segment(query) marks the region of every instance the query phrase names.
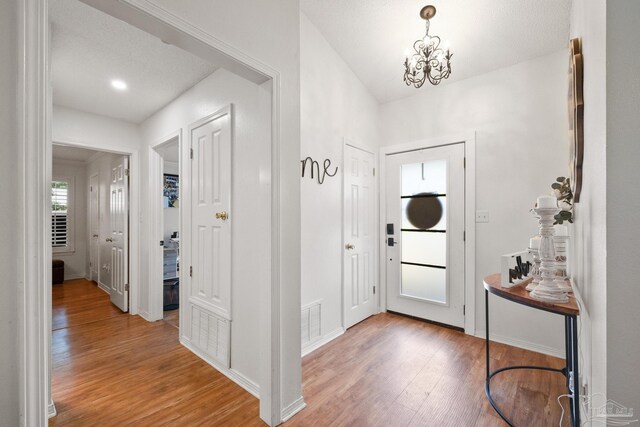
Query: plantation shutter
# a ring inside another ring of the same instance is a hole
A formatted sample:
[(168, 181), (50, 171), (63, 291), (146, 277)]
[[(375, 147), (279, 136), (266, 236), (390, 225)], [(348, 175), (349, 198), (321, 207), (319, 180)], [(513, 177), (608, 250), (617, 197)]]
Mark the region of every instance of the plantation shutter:
[(69, 183), (65, 181), (52, 181), (52, 247), (65, 247), (68, 243), (68, 211), (69, 189)]

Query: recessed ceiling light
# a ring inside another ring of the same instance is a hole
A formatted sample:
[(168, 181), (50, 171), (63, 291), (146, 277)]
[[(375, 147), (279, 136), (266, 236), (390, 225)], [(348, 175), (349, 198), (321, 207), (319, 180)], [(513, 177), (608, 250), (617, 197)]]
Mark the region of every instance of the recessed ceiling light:
[(118, 90), (123, 91), (127, 89), (127, 85), (124, 81), (117, 79), (115, 79), (111, 81), (111, 83), (112, 87)]

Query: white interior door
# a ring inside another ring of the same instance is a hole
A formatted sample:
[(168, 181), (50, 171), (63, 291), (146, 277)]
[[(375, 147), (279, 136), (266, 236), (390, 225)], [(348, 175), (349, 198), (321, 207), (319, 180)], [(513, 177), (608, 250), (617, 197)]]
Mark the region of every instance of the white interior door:
[(99, 174), (96, 173), (89, 178), (89, 187), (90, 191), (89, 198), (89, 279), (98, 282), (99, 280), (100, 263), (99, 252), (99, 232), (100, 228), (99, 217)]
[(345, 327), (350, 327), (376, 313), (378, 308), (375, 293), (376, 276), (375, 271), (375, 217), (375, 178), (374, 174), (375, 160), (374, 154), (351, 146), (346, 145), (344, 167), (343, 242), (344, 246), (343, 274), (345, 310)]
[(124, 312), (128, 311), (129, 276), (128, 263), (128, 250), (129, 244), (128, 240), (129, 198), (129, 160), (127, 156), (123, 156), (114, 160), (111, 165), (110, 204), (110, 235), (107, 239), (111, 246), (111, 266), (112, 276), (110, 292), (111, 301)]
[(386, 217), (387, 309), (394, 311), (458, 327), (464, 327), (464, 143), (389, 155), (386, 159)]
[(231, 304), (231, 223), (233, 216), (231, 209), (231, 129), (230, 108), (221, 113), (208, 117), (193, 125), (190, 130), (190, 141), (192, 153), (190, 181), (191, 192), (190, 269), (189, 307), (191, 342), (208, 356), (229, 367), (230, 354), (229, 350), (230, 338)]

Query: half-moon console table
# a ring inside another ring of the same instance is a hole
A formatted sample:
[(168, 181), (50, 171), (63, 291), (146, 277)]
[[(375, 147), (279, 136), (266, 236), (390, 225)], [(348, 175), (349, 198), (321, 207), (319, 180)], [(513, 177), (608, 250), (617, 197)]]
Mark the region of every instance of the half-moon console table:
[[(490, 384), (492, 378), (502, 372), (517, 369), (531, 369), (552, 371), (562, 373), (566, 378), (566, 385), (571, 395), (570, 400), (571, 426), (576, 427), (580, 425), (578, 353), (578, 341), (577, 318), (579, 314), (579, 308), (573, 294), (569, 294), (569, 302), (561, 304), (551, 304), (532, 299), (522, 284), (509, 288), (502, 288), (500, 274), (494, 274), (484, 278), (485, 298), (486, 333), (486, 369), (485, 392), (490, 403), (501, 418), (510, 426), (515, 426), (495, 403), (491, 395)], [(537, 309), (564, 316), (565, 320), (565, 341), (566, 363), (565, 367), (561, 369), (539, 366), (509, 366), (491, 372), (490, 367), (489, 310), (489, 293), (513, 302)]]

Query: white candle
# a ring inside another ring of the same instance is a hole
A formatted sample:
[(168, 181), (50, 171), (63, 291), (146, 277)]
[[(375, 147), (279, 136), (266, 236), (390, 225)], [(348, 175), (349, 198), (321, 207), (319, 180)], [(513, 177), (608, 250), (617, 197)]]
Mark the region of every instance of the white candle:
[(535, 237), (530, 238), (530, 242), (529, 247), (532, 249), (539, 249), (540, 245), (540, 241), (541, 237), (539, 235), (533, 236)]
[(542, 195), (537, 198), (537, 207), (540, 208), (557, 208), (558, 206), (556, 197), (548, 195)]
[(555, 224), (557, 225), (554, 225), (555, 235), (558, 236), (568, 236), (568, 229), (566, 225), (559, 224)]

